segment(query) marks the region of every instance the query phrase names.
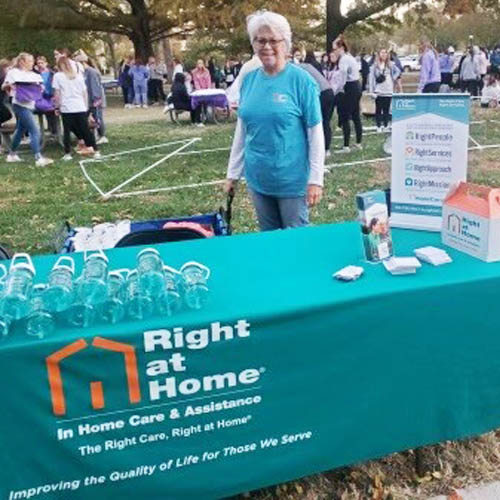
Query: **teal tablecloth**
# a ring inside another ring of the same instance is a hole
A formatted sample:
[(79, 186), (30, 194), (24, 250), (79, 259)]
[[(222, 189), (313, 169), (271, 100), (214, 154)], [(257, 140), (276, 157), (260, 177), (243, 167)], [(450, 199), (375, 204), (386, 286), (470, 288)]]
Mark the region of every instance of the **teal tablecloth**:
[[(497, 300), (500, 288), (500, 264), (486, 264), (450, 249), (454, 263), (437, 268), (424, 264), (416, 275), (392, 277), (382, 266), (362, 263), (359, 225), (353, 223), (162, 245), (158, 247), (165, 262), (175, 268), (192, 259), (211, 267), (211, 301), (203, 311), (184, 311), (174, 316), (81, 330), (60, 329), (50, 338), (38, 342), (17, 331), (0, 345), (2, 410), (0, 414), (0, 498), (119, 499), (204, 499), (217, 498), (425, 444), (477, 434), (500, 426), (500, 342)], [(65, 415), (53, 414), (46, 358), (70, 344), (82, 349), (60, 363), (65, 401)], [(427, 245), (441, 246), (438, 234), (398, 230), (394, 232), (396, 255), (409, 256), (414, 248)], [(332, 280), (333, 272), (348, 264), (363, 264), (366, 273), (358, 282), (344, 283)], [(96, 337), (130, 345), (137, 359), (128, 358), (126, 373), (122, 354), (92, 344)], [(111, 267), (134, 267), (137, 247), (109, 251)], [(125, 374), (136, 366), (141, 400), (131, 403)], [(35, 258), (39, 281), (44, 280), (56, 256)], [(101, 410), (91, 406), (90, 386), (101, 383)], [(161, 415), (145, 419), (138, 426), (139, 416)], [(145, 344), (145, 338), (156, 339), (156, 344)], [(82, 256), (75, 256), (79, 268)]]

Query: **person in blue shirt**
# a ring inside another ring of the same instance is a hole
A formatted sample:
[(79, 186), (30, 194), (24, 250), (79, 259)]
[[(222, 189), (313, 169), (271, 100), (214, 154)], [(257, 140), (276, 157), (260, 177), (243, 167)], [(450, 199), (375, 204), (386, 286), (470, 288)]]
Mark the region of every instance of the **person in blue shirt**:
[(144, 65), (140, 58), (136, 57), (134, 64), (129, 70), (129, 74), (133, 82), (135, 106), (139, 107), (148, 108), (147, 92), (148, 86), (148, 81), (150, 77), (150, 73), (148, 67)]
[(322, 196), (325, 151), (318, 85), (305, 70), (286, 61), (291, 49), (291, 30), (288, 21), (281, 15), (268, 11), (259, 11), (247, 18), (247, 29), (254, 50), (263, 66), (249, 72), (244, 78), (241, 87), (237, 124), (228, 167), (225, 191), (234, 191), (243, 170), (253, 202), (261, 231), (303, 226), (309, 224), (308, 207), (318, 204)]

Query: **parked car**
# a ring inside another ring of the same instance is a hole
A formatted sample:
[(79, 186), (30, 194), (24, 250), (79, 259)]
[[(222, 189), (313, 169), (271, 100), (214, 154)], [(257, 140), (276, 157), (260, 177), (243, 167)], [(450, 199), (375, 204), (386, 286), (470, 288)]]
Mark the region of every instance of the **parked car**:
[(420, 62), (420, 56), (418, 55), (409, 55), (407, 56), (403, 56), (399, 57), (402, 66), (405, 72), (412, 71), (419, 71), (421, 67)]

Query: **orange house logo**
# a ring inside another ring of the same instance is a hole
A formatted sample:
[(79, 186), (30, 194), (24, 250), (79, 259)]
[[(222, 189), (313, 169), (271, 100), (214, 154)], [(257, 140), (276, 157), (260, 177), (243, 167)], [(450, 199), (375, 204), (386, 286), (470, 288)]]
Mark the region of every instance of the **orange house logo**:
[[(83, 339), (79, 339), (52, 354), (46, 358), (46, 362), (53, 410), (53, 413), (58, 416), (62, 416), (66, 414), (66, 401), (64, 392), (63, 381), (60, 364), (64, 360), (89, 347), (89, 344)], [(131, 405), (141, 401), (141, 396), (135, 348), (131, 345), (113, 341), (99, 337), (95, 337), (92, 342), (93, 347), (123, 354), (124, 364), (127, 382), (129, 398)], [(90, 383), (91, 402), (93, 410), (99, 410), (105, 408), (103, 385), (101, 381), (94, 381)]]

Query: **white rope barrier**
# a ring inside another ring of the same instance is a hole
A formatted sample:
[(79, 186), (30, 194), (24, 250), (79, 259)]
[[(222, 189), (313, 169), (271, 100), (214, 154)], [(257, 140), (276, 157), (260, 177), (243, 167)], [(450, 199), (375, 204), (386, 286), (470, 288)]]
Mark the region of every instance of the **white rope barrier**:
[(201, 139), (198, 138), (193, 138), (183, 145), (178, 148), (174, 151), (168, 154), (159, 160), (120, 184), (103, 195), (106, 198), (118, 191), (135, 180), (161, 164), (184, 149), (190, 146), (195, 142)]

